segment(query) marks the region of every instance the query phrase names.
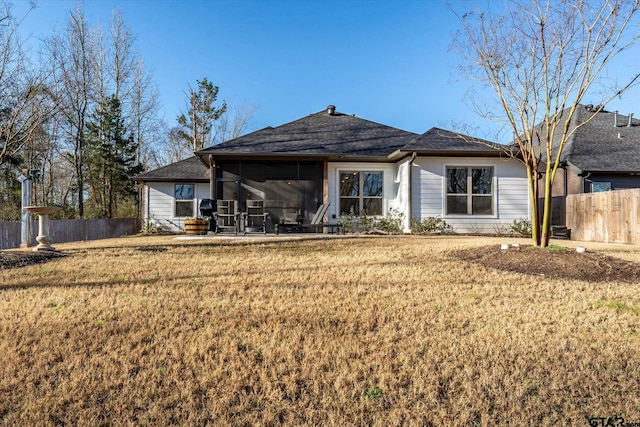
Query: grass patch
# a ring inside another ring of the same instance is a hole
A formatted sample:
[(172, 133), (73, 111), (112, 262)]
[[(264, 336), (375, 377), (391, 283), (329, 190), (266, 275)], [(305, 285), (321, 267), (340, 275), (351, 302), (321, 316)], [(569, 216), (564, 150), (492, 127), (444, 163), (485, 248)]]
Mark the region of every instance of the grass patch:
[(593, 302), (592, 306), (597, 307), (602, 307), (612, 309), (618, 313), (626, 312), (630, 312), (636, 315), (640, 315), (640, 307), (619, 301), (598, 301), (594, 303)]
[(564, 251), (569, 250), (568, 248), (560, 245), (552, 244), (550, 244), (546, 247), (533, 246), (532, 249), (537, 250), (557, 251)]
[[(640, 420), (639, 380), (640, 335), (636, 316), (618, 316), (606, 310), (637, 315), (640, 304), (636, 283), (610, 281), (605, 283), (531, 276), (490, 268), (451, 256), (454, 251), (500, 244), (501, 239), (458, 237), (377, 237), (299, 241), (205, 240), (181, 241), (161, 236), (57, 245), (67, 255), (40, 265), (0, 270), (0, 425), (452, 425), (496, 425), (525, 422), (530, 425), (585, 425), (586, 416), (624, 414), (626, 420)], [(624, 246), (624, 259), (639, 262), (639, 248)]]
[(377, 386), (368, 386), (364, 392), (367, 397), (371, 399), (377, 400), (383, 398), (385, 394), (381, 388)]

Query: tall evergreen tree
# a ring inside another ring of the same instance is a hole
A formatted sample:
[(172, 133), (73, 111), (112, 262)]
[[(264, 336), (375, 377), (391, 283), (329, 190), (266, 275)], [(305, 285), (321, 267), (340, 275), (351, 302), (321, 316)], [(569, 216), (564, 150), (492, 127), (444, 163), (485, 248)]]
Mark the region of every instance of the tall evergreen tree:
[(91, 201), (98, 215), (113, 218), (120, 208), (125, 210), (127, 206), (117, 203), (122, 202), (135, 205), (135, 198), (136, 192), (133, 182), (128, 178), (142, 171), (142, 166), (136, 162), (136, 145), (132, 134), (127, 135), (121, 104), (116, 96), (112, 95), (98, 105), (97, 109), (91, 116), (87, 126), (88, 134), (88, 142), (87, 159)]

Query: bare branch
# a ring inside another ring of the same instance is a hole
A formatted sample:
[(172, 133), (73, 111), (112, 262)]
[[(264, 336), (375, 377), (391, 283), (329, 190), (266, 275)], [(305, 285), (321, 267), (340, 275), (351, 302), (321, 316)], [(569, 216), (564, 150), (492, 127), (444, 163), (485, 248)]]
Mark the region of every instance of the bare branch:
[[(529, 177), (534, 228), (534, 242), (545, 244), (548, 232), (550, 215), (550, 192), (556, 172), (561, 162), (563, 149), (575, 131), (590, 121), (597, 112), (578, 123), (575, 112), (586, 95), (592, 92), (598, 77), (620, 53), (632, 46), (640, 36), (632, 27), (636, 24), (640, 0), (606, 0), (602, 1), (574, 0), (541, 1), (533, 0), (507, 0), (506, 5), (488, 2), (487, 10), (474, 10), (465, 14), (456, 13), (463, 28), (453, 43), (453, 47), (468, 65), (460, 69), (470, 78), (479, 80), (493, 90), (504, 120), (513, 130), (515, 137), (514, 142), (519, 148), (519, 157), (525, 166)], [(640, 74), (636, 71), (624, 85), (605, 94), (600, 104), (604, 105), (640, 82)], [(544, 194), (544, 211), (541, 222), (537, 219), (538, 203), (538, 183), (536, 177), (540, 166), (545, 169)], [(484, 109), (478, 112), (481, 116), (490, 117)]]

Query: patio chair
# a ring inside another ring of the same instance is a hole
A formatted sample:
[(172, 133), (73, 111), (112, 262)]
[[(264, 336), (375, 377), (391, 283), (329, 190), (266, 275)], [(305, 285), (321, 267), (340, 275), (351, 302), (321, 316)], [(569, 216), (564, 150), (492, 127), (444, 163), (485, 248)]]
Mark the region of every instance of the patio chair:
[(213, 215), (216, 226), (216, 234), (226, 231), (233, 231), (237, 236), (238, 228), (238, 222), (239, 214), (237, 208), (237, 202), (233, 200), (217, 200), (217, 211)]
[(319, 229), (326, 229), (335, 230), (339, 235), (342, 228), (341, 224), (336, 224), (326, 223), (322, 222), (324, 217), (328, 210), (330, 203), (326, 203), (321, 205), (320, 205), (314, 216), (309, 224), (276, 224), (276, 234), (279, 234), (280, 229), (294, 229), (297, 231), (301, 231), (305, 229), (314, 229), (317, 234)]
[(563, 239), (571, 239), (571, 229), (569, 229), (565, 226), (556, 226), (552, 225), (551, 228), (551, 236), (552, 238)]
[(258, 232), (266, 234), (267, 230), (266, 225), (267, 219), (269, 214), (264, 211), (264, 202), (261, 200), (247, 200), (247, 212), (242, 213), (244, 233), (245, 234), (252, 232)]

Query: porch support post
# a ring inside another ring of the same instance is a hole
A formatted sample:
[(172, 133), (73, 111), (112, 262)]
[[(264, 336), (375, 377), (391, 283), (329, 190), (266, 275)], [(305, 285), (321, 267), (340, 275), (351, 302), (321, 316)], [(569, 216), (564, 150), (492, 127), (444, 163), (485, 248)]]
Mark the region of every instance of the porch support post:
[(328, 190), (328, 161), (324, 159), (323, 164), (323, 204), (329, 203)]
[(216, 198), (216, 169), (215, 160), (213, 156), (214, 155), (209, 155), (210, 173), (210, 199), (215, 200)]
[[(408, 169), (406, 174), (407, 178), (407, 209), (408, 211), (405, 217), (404, 232), (410, 234), (411, 232), (411, 220), (413, 213), (413, 199), (412, 201), (413, 193), (412, 189), (413, 187), (412, 181), (413, 173), (413, 165), (415, 160), (417, 156), (417, 152), (413, 152), (407, 166)], [(421, 218), (418, 219), (421, 220)]]

